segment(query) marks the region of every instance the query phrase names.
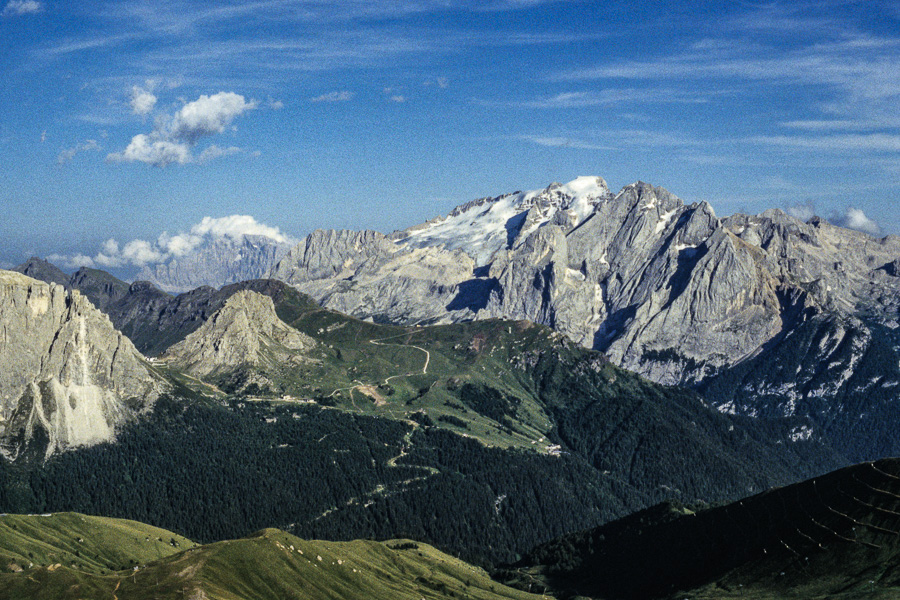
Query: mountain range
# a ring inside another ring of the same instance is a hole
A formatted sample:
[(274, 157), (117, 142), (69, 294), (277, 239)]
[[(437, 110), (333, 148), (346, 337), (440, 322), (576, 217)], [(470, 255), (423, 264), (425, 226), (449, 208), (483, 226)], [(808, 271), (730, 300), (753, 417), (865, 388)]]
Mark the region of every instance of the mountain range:
[(602, 178), (586, 177), (540, 190), (477, 200), (454, 209), (449, 215), (387, 236), (374, 232), (313, 232), (274, 267), (272, 276), (297, 287), (323, 305), (382, 323), (438, 323), (490, 318), (525, 319), (550, 326), (581, 345), (604, 352), (612, 362), (660, 383), (693, 386), (722, 411), (755, 416), (810, 416), (815, 423), (808, 433), (832, 440), (854, 461), (897, 453), (896, 436), (888, 435), (859, 442), (857, 433), (891, 418), (900, 379), (898, 326), (900, 237), (879, 237), (835, 226), (816, 216), (805, 223), (778, 210), (719, 218), (707, 202), (687, 205), (665, 189), (639, 182), (611, 194)]
[[(888, 480), (869, 480), (863, 470), (821, 475), (848, 464), (899, 453), (897, 394), (900, 373), (900, 237), (876, 238), (814, 218), (804, 223), (778, 210), (719, 218), (707, 203), (686, 204), (664, 189), (638, 182), (613, 194), (599, 177), (583, 177), (564, 185), (476, 200), (426, 223), (387, 235), (371, 231), (315, 231), (293, 248), (250, 237), (230, 239), (223, 247), (202, 246), (130, 284), (97, 269), (82, 268), (71, 275), (36, 257), (0, 276), (0, 367), (0, 511), (34, 513), (72, 511), (139, 520), (210, 543), (278, 527), (261, 538), (284, 535), (334, 539), (413, 538), (486, 566), (527, 557), (508, 577), (555, 593), (623, 597), (661, 597), (686, 591), (699, 597), (738, 593), (778, 594), (779, 579), (765, 579), (785, 561), (756, 560), (754, 545), (804, 548), (776, 523), (798, 523), (796, 530), (823, 546), (802, 519), (853, 540), (842, 523), (829, 523), (831, 513), (863, 527), (895, 509), (850, 487), (850, 480), (891, 495), (893, 462), (874, 465)], [(708, 508), (732, 500), (751, 503), (754, 515), (773, 514), (769, 502), (780, 501), (784, 516), (755, 538), (742, 531), (754, 526), (742, 509)], [(646, 595), (635, 581), (653, 568), (590, 562), (599, 556), (650, 556), (667, 567), (647, 580)], [(810, 476), (830, 483), (829, 500), (812, 510), (813, 483), (739, 500)], [(715, 536), (707, 550), (683, 547), (678, 540)], [(654, 543), (652, 552), (630, 537), (635, 532)], [(852, 565), (882, 560), (879, 556), (852, 556)], [(857, 514), (836, 499), (846, 496), (863, 509)], [(816, 573), (840, 560), (828, 551)], [(864, 568), (846, 585), (858, 592)]]
[[(900, 379), (900, 237), (879, 237), (833, 225), (816, 216), (805, 223), (777, 209), (756, 216), (737, 214), (720, 219), (706, 202), (687, 204), (666, 190), (639, 181), (613, 194), (601, 177), (581, 177), (567, 184), (474, 200), (428, 222), (386, 235), (372, 231), (314, 231), (292, 249), (263, 237), (227, 241), (234, 253), (204, 247), (182, 260), (183, 283), (155, 278), (164, 288), (181, 289), (190, 282), (220, 285), (266, 274), (308, 294), (320, 305), (363, 319), (398, 325), (450, 323), (493, 318), (523, 319), (549, 326), (582, 346), (602, 351), (612, 362), (659, 383), (691, 386), (721, 411), (764, 418), (809, 417), (812, 421), (804, 434), (828, 440), (853, 462), (898, 453), (895, 431), (869, 436), (878, 424), (897, 421), (894, 412)], [(143, 282), (129, 293), (123, 281), (108, 302), (101, 292), (91, 297), (144, 352), (158, 354), (174, 339), (148, 344), (167, 323), (188, 314), (206, 320), (222, 303), (215, 289), (202, 287), (174, 302)], [(30, 261), (16, 269), (62, 283), (66, 274)], [(134, 311), (148, 305), (162, 311), (156, 324), (143, 323)], [(236, 253), (257, 258), (234, 261)], [(185, 323), (187, 333), (198, 323)]]

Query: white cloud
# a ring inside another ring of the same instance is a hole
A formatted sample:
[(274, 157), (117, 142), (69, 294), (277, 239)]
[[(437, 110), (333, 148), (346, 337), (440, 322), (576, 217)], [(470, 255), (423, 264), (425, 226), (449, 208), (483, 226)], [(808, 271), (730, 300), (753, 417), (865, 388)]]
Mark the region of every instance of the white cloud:
[(258, 222), (251, 215), (232, 215), (220, 218), (204, 217), (199, 224), (192, 227), (191, 233), (200, 236), (209, 235), (215, 237), (230, 237), (234, 239), (247, 235), (253, 235), (267, 237), (279, 243), (291, 243), (295, 241), (282, 233), (277, 227), (272, 227)]
[(157, 97), (149, 91), (138, 86), (133, 86), (130, 104), (134, 113), (138, 115), (145, 115), (152, 111), (157, 102)]
[(806, 204), (796, 204), (785, 209), (787, 214), (795, 218), (804, 222), (808, 221), (816, 215), (815, 208), (810, 202)]
[(92, 151), (98, 151), (102, 148), (97, 141), (92, 139), (90, 139), (71, 148), (62, 150), (57, 157), (57, 164), (64, 164), (72, 160), (79, 152)]
[[(221, 92), (211, 96), (202, 95), (196, 100), (185, 104), (173, 117), (158, 117), (155, 128), (151, 133), (135, 135), (125, 150), (107, 155), (108, 162), (142, 162), (159, 168), (172, 164), (204, 163), (216, 158), (241, 152), (237, 147), (222, 148), (212, 144), (196, 157), (192, 154), (192, 149), (201, 138), (223, 133), (238, 116), (257, 107), (259, 102), (246, 100), (242, 95), (231, 92)], [(151, 111), (157, 98), (136, 85), (133, 89), (132, 108), (137, 114), (139, 110)]]
[(91, 257), (81, 254), (77, 254), (72, 256), (56, 254), (52, 254), (46, 257), (48, 261), (62, 268), (75, 269), (82, 267), (94, 267), (95, 263)]
[(2, 13), (3, 16), (17, 16), (37, 13), (41, 11), (42, 7), (41, 3), (34, 0), (10, 0), (7, 4)]
[(118, 267), (125, 263), (120, 254), (119, 245), (117, 241), (111, 238), (105, 241), (102, 246), (100, 252), (97, 253), (92, 261), (103, 267)]
[(125, 262), (139, 266), (142, 266), (149, 263), (155, 263), (163, 261), (167, 258), (167, 254), (161, 251), (149, 242), (142, 240), (132, 240), (126, 244), (122, 249), (121, 255)]
[(400, 103), (404, 103), (406, 100), (405, 96), (401, 95), (394, 95), (389, 98), (393, 102)]
[(311, 102), (342, 102), (351, 100), (355, 94), (349, 91), (334, 91), (310, 99)]
[(153, 139), (149, 136), (144, 134), (137, 134), (122, 152), (109, 154), (107, 160), (113, 162), (143, 162), (152, 166), (163, 167), (173, 163), (186, 164), (193, 161), (189, 146), (184, 143), (175, 142), (163, 139)]
[(141, 267), (150, 264), (161, 263), (171, 258), (182, 257), (202, 246), (215, 240), (228, 239), (236, 241), (247, 235), (266, 237), (277, 243), (286, 244), (294, 244), (298, 241), (281, 232), (279, 228), (260, 223), (251, 215), (232, 215), (218, 218), (205, 217), (188, 231), (172, 235), (164, 232), (153, 242), (140, 239), (132, 240), (122, 245), (115, 239), (106, 240), (95, 255), (91, 257), (79, 254), (75, 256), (55, 255), (47, 259), (66, 267), (93, 266), (112, 268), (128, 266)]
[(877, 236), (881, 234), (881, 228), (875, 221), (866, 216), (862, 210), (851, 207), (843, 214), (834, 215), (828, 220), (836, 225), (870, 234), (870, 235)]
[(258, 106), (258, 102), (252, 100), (248, 102), (243, 96), (232, 92), (221, 92), (211, 96), (201, 95), (198, 99), (183, 106), (175, 116), (171, 124), (171, 136), (177, 139), (184, 140), (192, 144), (201, 138), (223, 132), (232, 122), (239, 115)]

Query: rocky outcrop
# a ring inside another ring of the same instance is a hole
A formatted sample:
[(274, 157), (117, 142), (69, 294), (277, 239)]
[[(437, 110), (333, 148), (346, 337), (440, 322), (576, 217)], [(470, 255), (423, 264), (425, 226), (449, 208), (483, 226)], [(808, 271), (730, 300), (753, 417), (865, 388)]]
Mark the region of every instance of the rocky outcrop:
[(198, 329), (170, 348), (162, 358), (174, 366), (198, 377), (228, 373), (244, 367), (279, 369), (293, 361), (303, 361), (306, 354), (315, 347), (316, 341), (286, 324), (278, 318), (272, 298), (252, 291), (242, 290), (231, 295), (220, 309)]
[[(78, 290), (111, 319), (115, 328), (127, 336), (144, 356), (155, 357), (197, 329), (211, 316), (222, 307), (229, 297), (240, 290), (251, 290), (271, 297), (276, 304), (284, 300), (286, 295), (296, 295), (295, 291), (283, 282), (270, 279), (250, 280), (228, 285), (218, 289), (208, 286), (202, 286), (173, 297), (162, 291), (153, 283), (146, 281), (136, 281), (130, 285), (102, 271), (82, 268), (71, 277), (63, 275), (66, 287)], [(49, 263), (33, 259), (20, 267), (37, 264), (40, 269), (32, 270), (37, 275), (43, 276), (58, 269)]]
[(684, 206), (679, 199), (662, 189), (639, 183), (626, 187), (619, 195), (597, 205), (594, 213), (579, 226), (568, 231), (549, 224), (509, 251), (503, 261), (491, 268), (501, 284), (493, 291), (485, 312), (493, 316), (507, 315), (534, 320), (554, 327), (586, 346), (602, 350), (616, 363), (663, 383), (695, 382), (721, 367), (749, 356), (781, 329), (777, 282), (759, 260), (758, 252), (722, 227), (708, 203)]
[(290, 245), (268, 237), (256, 235), (243, 235), (235, 238), (222, 237), (211, 240), (182, 256), (170, 258), (167, 262), (145, 267), (138, 273), (138, 279), (150, 281), (164, 291), (176, 293), (183, 292), (202, 286), (220, 287), (227, 284), (265, 277), (288, 250)]
[(55, 284), (48, 284), (11, 271), (0, 271), (0, 426), (0, 453), (13, 460), (32, 442), (45, 442), (44, 456), (68, 448), (95, 444), (113, 439), (117, 427), (152, 405), (166, 385), (124, 335), (114, 329), (109, 319), (99, 311), (80, 293)]

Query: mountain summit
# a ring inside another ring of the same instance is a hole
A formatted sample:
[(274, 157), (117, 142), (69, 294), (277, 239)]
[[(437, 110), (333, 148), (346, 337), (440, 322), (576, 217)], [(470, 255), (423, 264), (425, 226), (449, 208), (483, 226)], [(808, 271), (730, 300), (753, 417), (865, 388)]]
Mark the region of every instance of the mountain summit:
[[(253, 291), (240, 290), (225, 300), (224, 305), (198, 329), (170, 348), (163, 357), (177, 367), (197, 377), (223, 376), (244, 368), (256, 370), (281, 369), (293, 363), (306, 361), (304, 354), (316, 346), (316, 342), (309, 336), (287, 325), (277, 316), (272, 298)], [(264, 382), (255, 380), (257, 387)]]

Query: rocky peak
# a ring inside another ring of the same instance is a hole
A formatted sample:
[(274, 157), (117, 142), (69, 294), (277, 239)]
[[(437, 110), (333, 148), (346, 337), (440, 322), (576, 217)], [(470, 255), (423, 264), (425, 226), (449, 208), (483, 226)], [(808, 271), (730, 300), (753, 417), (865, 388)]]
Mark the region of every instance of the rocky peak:
[(13, 268), (12, 271), (18, 272), (35, 279), (64, 286), (68, 286), (70, 276), (48, 261), (35, 257), (31, 257), (25, 262)]
[(399, 250), (391, 240), (377, 231), (317, 230), (307, 236), (304, 241), (290, 249), (281, 261), (273, 269), (272, 276), (288, 283), (299, 283), (304, 281), (352, 275), (364, 264), (370, 269), (375, 268)]
[(98, 310), (79, 291), (69, 291), (59, 285), (41, 282), (17, 273), (0, 270), (0, 393), (0, 451), (5, 457), (13, 459), (34, 439), (36, 429), (45, 430), (48, 440), (44, 455), (70, 447), (89, 445), (113, 439), (117, 427), (151, 405), (166, 386), (128, 339), (114, 329), (108, 318)]
[(316, 345), (313, 339), (289, 326), (278, 318), (272, 298), (249, 290), (241, 290), (230, 296), (221, 308), (210, 317), (201, 327), (167, 350), (162, 359), (199, 377), (233, 370), (240, 367), (256, 367), (276, 365), (292, 356), (307, 352)]

